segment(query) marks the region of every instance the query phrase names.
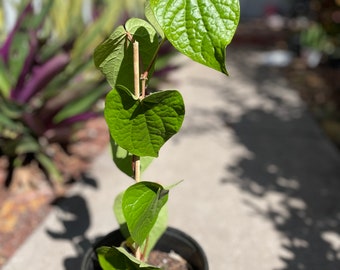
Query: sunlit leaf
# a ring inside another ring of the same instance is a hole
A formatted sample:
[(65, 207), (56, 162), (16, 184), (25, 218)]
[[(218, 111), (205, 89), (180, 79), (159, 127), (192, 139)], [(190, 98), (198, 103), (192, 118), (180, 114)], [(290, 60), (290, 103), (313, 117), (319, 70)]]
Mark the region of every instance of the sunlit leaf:
[(227, 74), (225, 65), (226, 53), (226, 47), (231, 41), (236, 30), (238, 24), (240, 13), (239, 0), (150, 0), (150, 5), (157, 20), (164, 32), (168, 40), (172, 43), (175, 48), (195, 61)]

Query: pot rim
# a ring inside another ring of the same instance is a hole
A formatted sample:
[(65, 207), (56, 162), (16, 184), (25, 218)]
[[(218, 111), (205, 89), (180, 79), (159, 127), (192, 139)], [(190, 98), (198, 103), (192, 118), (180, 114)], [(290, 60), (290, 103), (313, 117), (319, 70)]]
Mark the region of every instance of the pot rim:
[[(192, 266), (194, 270), (209, 270), (208, 261), (206, 255), (204, 251), (198, 242), (192, 237), (185, 232), (181, 230), (172, 227), (168, 227), (157, 243), (153, 249), (167, 252), (174, 251), (185, 259)], [(124, 241), (124, 237), (121, 234), (119, 229), (116, 229), (105, 236), (92, 245), (92, 246), (84, 255), (81, 267), (82, 270), (94, 270), (95, 268), (89, 269), (88, 265), (98, 260), (95, 249), (101, 246), (109, 245), (113, 238), (122, 237), (116, 242), (120, 242)], [(115, 245), (113, 242), (111, 245)]]

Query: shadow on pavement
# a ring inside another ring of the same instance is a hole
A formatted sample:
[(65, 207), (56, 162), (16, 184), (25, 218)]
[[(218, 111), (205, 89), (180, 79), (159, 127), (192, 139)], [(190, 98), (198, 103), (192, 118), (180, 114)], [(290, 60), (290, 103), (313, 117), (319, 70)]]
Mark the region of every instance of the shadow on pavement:
[[(255, 92), (264, 99), (271, 100), (275, 106), (262, 108), (258, 106), (243, 112), (237, 120), (233, 120), (226, 111), (219, 112), (226, 125), (232, 128), (238, 141), (252, 153), (250, 157), (244, 158), (226, 169), (235, 175), (235, 179), (222, 179), (221, 183), (237, 185), (243, 190), (251, 195), (266, 201), (267, 207), (261, 208), (249, 202), (249, 206), (258, 214), (270, 220), (282, 237), (282, 248), (287, 251), (285, 257), (281, 258), (285, 266), (280, 270), (317, 270), (321, 269), (334, 270), (340, 269), (340, 159), (340, 155), (313, 122), (304, 109), (299, 111), (284, 98), (285, 91), (278, 95), (277, 89), (280, 85), (279, 70), (271, 69), (262, 65), (243, 69), (246, 78), (250, 79), (255, 85)], [(235, 106), (241, 106), (244, 101), (235, 99)], [(223, 97), (230, 102), (230, 97), (226, 92)], [(235, 62), (241, 67), (244, 63)]]
[(254, 156), (250, 159), (244, 159), (233, 167), (227, 169), (233, 171), (239, 178), (233, 183), (238, 185), (245, 191), (264, 199), (277, 198), (273, 204), (268, 200), (268, 209), (256, 209), (256, 206), (252, 206), (257, 213), (270, 220), (278, 231), (282, 233), (285, 240), (284, 247), (291, 255), (287, 258), (282, 258), (286, 265), (285, 269), (293, 270), (304, 269), (312, 270), (325, 269), (340, 269), (339, 251), (340, 217), (340, 183), (338, 178), (340, 174), (339, 159), (329, 154), (324, 143), (324, 139), (311, 136), (301, 128), (305, 126), (306, 119), (300, 119), (284, 122), (271, 115), (258, 111), (245, 116), (240, 122), (232, 125), (239, 140)]
[[(81, 269), (82, 260), (86, 251), (91, 247), (93, 242), (98, 240), (89, 239), (85, 236), (91, 224), (91, 219), (86, 200), (80, 194), (76, 194), (71, 196), (63, 198), (56, 202), (54, 206), (57, 210), (57, 218), (60, 223), (59, 227), (63, 228), (57, 231), (50, 229), (46, 229), (46, 233), (52, 238), (56, 240), (65, 240), (70, 242), (76, 252), (75, 256), (64, 258), (64, 264), (65, 270)], [(93, 188), (97, 188), (96, 180), (84, 177), (83, 183)]]

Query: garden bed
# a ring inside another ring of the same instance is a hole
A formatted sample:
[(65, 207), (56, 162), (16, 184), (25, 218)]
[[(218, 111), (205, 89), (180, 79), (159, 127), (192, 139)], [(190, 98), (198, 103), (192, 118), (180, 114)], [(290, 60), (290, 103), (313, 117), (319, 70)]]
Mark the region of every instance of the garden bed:
[(62, 172), (64, 176), (65, 182), (53, 187), (42, 170), (34, 163), (29, 164), (24, 167), (17, 168), (13, 173), (12, 181), (9, 188), (5, 188), (4, 183), (8, 172), (6, 158), (1, 156), (0, 161), (0, 268), (13, 255), (16, 250), (42, 221), (48, 213), (51, 207), (51, 203), (58, 198), (62, 197), (64, 193), (74, 181), (81, 181), (83, 176), (89, 169), (92, 161), (105, 148), (109, 141), (107, 129), (104, 119), (100, 117), (87, 121), (84, 128), (74, 134), (73, 142), (65, 149), (59, 145), (55, 144), (50, 146), (55, 162)]

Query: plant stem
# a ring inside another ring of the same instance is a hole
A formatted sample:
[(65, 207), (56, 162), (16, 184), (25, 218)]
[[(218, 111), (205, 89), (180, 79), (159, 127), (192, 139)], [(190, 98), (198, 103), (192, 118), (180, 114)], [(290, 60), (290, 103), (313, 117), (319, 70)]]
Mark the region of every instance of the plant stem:
[(141, 99), (145, 98), (146, 94), (146, 83), (148, 79), (149, 73), (155, 62), (157, 58), (159, 51), (161, 47), (165, 41), (167, 39), (162, 39), (162, 40), (159, 45), (149, 65), (145, 71), (142, 74), (140, 78), (141, 82), (142, 82), (142, 86)]
[[(133, 57), (134, 77), (134, 92), (136, 97), (140, 99), (141, 94), (140, 93), (140, 80), (139, 61), (139, 45), (138, 41), (134, 40), (133, 43)], [(140, 157), (135, 155), (133, 155), (133, 164), (134, 178), (136, 182), (140, 182), (141, 178), (141, 170)]]
[(142, 87), (141, 99), (145, 98), (146, 94), (146, 82), (148, 79), (148, 71), (145, 72), (141, 75)]
[(166, 40), (165, 38), (161, 40), (157, 49), (149, 65), (144, 73), (144, 76), (148, 76), (148, 74), (155, 62), (158, 56), (159, 52), (160, 49)]
[(145, 256), (148, 246), (149, 242), (149, 235), (146, 239), (145, 246), (141, 255), (141, 260), (144, 261), (145, 261), (146, 257), (145, 259)]
[(139, 260), (143, 259), (142, 258), (142, 255), (140, 249), (140, 247), (138, 247), (135, 253), (135, 257)]
[(138, 41), (135, 40), (133, 43), (133, 57), (134, 75), (134, 90), (135, 96), (139, 98), (140, 96), (140, 80), (139, 61), (139, 45)]
[(133, 155), (133, 166), (134, 178), (136, 182), (140, 182), (141, 178), (141, 169), (140, 171), (141, 166), (140, 161), (140, 157), (135, 155)]

